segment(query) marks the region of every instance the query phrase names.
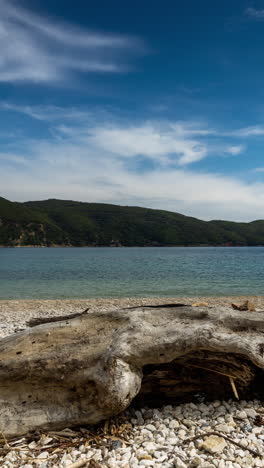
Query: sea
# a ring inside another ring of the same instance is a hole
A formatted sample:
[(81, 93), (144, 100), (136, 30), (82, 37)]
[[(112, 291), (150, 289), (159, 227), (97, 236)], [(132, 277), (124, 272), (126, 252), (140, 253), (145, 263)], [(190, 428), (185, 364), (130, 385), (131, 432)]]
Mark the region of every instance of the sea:
[(258, 295), (264, 295), (264, 247), (106, 247), (88, 248), (0, 248), (0, 299), (44, 299), (89, 298), (148, 297), (197, 296)]

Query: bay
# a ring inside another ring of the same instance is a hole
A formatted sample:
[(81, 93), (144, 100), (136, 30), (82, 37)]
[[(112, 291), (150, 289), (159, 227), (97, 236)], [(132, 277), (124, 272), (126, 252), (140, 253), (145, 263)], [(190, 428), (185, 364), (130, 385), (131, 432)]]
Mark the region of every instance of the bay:
[(264, 295), (264, 247), (146, 247), (118, 248), (100, 248), (0, 248), (0, 299), (50, 299), (116, 297), (196, 296)]

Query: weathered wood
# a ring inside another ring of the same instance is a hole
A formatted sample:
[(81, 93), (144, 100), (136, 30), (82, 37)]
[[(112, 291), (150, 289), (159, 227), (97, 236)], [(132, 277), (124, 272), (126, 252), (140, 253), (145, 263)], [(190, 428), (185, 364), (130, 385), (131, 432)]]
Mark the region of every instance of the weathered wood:
[(60, 322), (66, 320), (75, 318), (80, 317), (88, 313), (89, 309), (90, 308), (88, 308), (83, 311), (78, 313), (73, 314), (69, 314), (61, 316), (49, 317), (41, 317), (31, 318), (28, 322), (27, 320), (26, 325), (29, 327), (34, 327), (42, 324), (49, 323)]
[(175, 307), (149, 307), (90, 313), (62, 321), (40, 325), (0, 340), (0, 429), (7, 437), (38, 429), (55, 429), (98, 422), (124, 410), (139, 393), (138, 399), (150, 397), (162, 395), (167, 400), (205, 390), (209, 383), (216, 397), (220, 389), (228, 389), (232, 393), (229, 377), (234, 379), (238, 394), (253, 385), (255, 376), (264, 369), (264, 312), (237, 311), (232, 309), (182, 306)]

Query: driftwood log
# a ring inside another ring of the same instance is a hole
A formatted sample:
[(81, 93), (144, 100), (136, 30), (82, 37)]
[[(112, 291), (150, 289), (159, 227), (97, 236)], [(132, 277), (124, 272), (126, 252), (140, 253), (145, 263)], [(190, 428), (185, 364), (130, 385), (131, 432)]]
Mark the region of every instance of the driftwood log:
[(235, 311), (231, 309), (171, 305), (156, 307), (143, 307), (106, 312), (91, 312), (70, 319), (39, 325), (0, 340), (0, 429), (6, 437), (27, 433), (32, 430), (57, 429), (78, 425), (93, 424), (117, 414), (129, 406), (133, 400), (137, 404), (154, 405), (190, 397), (198, 393), (205, 393), (209, 398), (230, 397), (240, 397), (257, 388), (260, 397), (263, 393), (264, 345), (264, 312)]

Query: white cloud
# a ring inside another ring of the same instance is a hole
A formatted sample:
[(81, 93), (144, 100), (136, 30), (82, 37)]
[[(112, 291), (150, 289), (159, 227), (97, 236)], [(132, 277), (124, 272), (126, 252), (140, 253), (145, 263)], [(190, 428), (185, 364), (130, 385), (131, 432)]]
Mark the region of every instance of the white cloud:
[(95, 128), (90, 131), (90, 141), (99, 148), (117, 155), (128, 157), (139, 156), (143, 156), (151, 158), (158, 161), (163, 164), (176, 163), (180, 165), (189, 164), (203, 159), (207, 154), (207, 150), (206, 145), (190, 137), (187, 129), (181, 123), (176, 126), (170, 125), (162, 126), (151, 123), (147, 123), (139, 126), (119, 127), (115, 126), (107, 127), (99, 127)]
[[(178, 122), (173, 124), (148, 122), (140, 125), (128, 126), (115, 124), (102, 126), (73, 128), (69, 127), (61, 128), (60, 133), (61, 138), (50, 140), (28, 140), (14, 141), (14, 145), (21, 150), (0, 153), (1, 166), (0, 179), (1, 195), (14, 200), (42, 199), (52, 197), (97, 202), (115, 203), (125, 205), (135, 205), (166, 209), (205, 219), (217, 219), (249, 220), (263, 217), (264, 191), (264, 183), (246, 183), (234, 177), (194, 171), (182, 166), (182, 159), (193, 159), (197, 151), (198, 157), (205, 156), (194, 146), (202, 144), (207, 156), (210, 151), (203, 127), (189, 123)], [(155, 162), (152, 169), (139, 172), (136, 167), (137, 155), (143, 155)], [(191, 131), (196, 128), (195, 138)], [(200, 134), (201, 141), (196, 137)]]
[(234, 155), (238, 155), (240, 154), (246, 149), (244, 145), (233, 145), (231, 146), (230, 146), (226, 148), (226, 152), (230, 154), (236, 156)]
[(141, 126), (124, 128), (118, 127), (112, 127), (94, 128), (91, 132), (91, 140), (97, 147), (118, 155), (127, 157), (140, 156), (142, 155), (150, 158), (157, 159), (161, 162), (167, 164), (174, 161), (180, 164), (188, 164), (192, 162), (198, 161), (206, 156), (207, 152), (206, 146), (190, 138), (184, 138), (184, 136), (178, 136), (177, 132), (173, 128), (164, 129), (156, 127), (152, 124), (146, 124)]
[(251, 126), (239, 129), (229, 133), (227, 133), (227, 135), (241, 137), (261, 136), (264, 136), (264, 125), (254, 125), (256, 126)]
[(198, 162), (207, 157), (213, 156), (240, 155), (247, 147), (243, 144), (237, 144), (237, 138), (257, 134), (261, 135), (262, 126), (256, 126), (225, 132), (209, 127), (205, 122), (193, 121), (182, 121), (154, 120), (137, 122), (132, 124), (125, 119), (116, 118), (108, 111), (101, 109), (94, 110), (81, 108), (61, 107), (52, 105), (44, 106), (20, 105), (5, 101), (0, 102), (0, 110), (5, 111), (20, 113), (36, 120), (47, 122), (49, 126), (49, 131), (54, 138), (61, 140), (65, 139), (78, 141), (109, 154), (113, 157), (136, 159), (147, 158), (162, 166), (181, 167)]
[(255, 19), (263, 20), (264, 18), (264, 9), (256, 9), (252, 7), (250, 7), (245, 10), (245, 14), (249, 17)]
[(249, 184), (238, 180), (234, 177), (205, 173), (196, 173), (190, 170), (173, 168), (157, 168), (146, 173), (138, 173), (129, 171), (121, 160), (97, 148), (92, 148), (76, 142), (70, 145), (65, 142), (30, 142), (31, 150), (35, 156), (31, 161), (30, 166), (24, 169), (13, 166), (3, 166), (0, 173), (0, 183), (2, 195), (13, 200), (43, 199), (53, 197), (65, 199), (74, 199), (84, 201), (114, 203), (124, 205), (135, 205), (166, 209), (206, 219), (216, 219), (250, 220), (263, 217), (264, 191), (264, 184), (253, 183)]
[[(238, 135), (233, 132), (225, 133), (209, 127), (202, 122), (179, 121), (173, 122), (158, 120), (131, 123), (102, 111), (91, 113), (72, 108), (67, 109), (51, 106), (18, 106), (2, 102), (2, 110), (21, 112), (46, 124), (53, 133), (51, 137), (37, 140), (21, 137), (11, 139), (4, 152), (0, 153), (0, 185), (2, 195), (13, 200), (41, 199), (53, 197), (98, 202), (145, 206), (175, 211), (205, 219), (251, 220), (263, 217), (264, 191), (264, 183), (254, 182), (248, 183), (235, 177), (197, 171), (189, 169), (191, 163), (213, 155), (218, 156), (239, 155), (247, 148), (242, 144), (236, 144)], [(240, 136), (251, 136), (252, 129), (260, 128), (256, 126), (236, 130)], [(150, 161), (150, 165), (146, 164), (146, 158)]]
[(34, 119), (42, 121), (70, 120), (78, 121), (76, 120), (83, 120), (88, 118), (89, 114), (87, 111), (82, 111), (76, 108), (68, 108), (51, 105), (43, 106), (19, 105), (7, 102), (0, 102), (0, 110), (10, 111), (23, 114)]
[(0, 102), (0, 110), (22, 113), (36, 120), (47, 121), (50, 126), (49, 130), (54, 137), (60, 140), (67, 139), (69, 143), (76, 141), (109, 154), (111, 157), (132, 159), (149, 158), (153, 163), (163, 166), (184, 166), (195, 163), (211, 155), (237, 155), (246, 149), (244, 145), (227, 145), (219, 142), (219, 136), (224, 137), (218, 131), (198, 121), (180, 121), (172, 122), (164, 120), (152, 120), (132, 124), (123, 120), (115, 118), (108, 112), (103, 110), (91, 111), (53, 106), (40, 106), (18, 105), (7, 102)]
[(264, 172), (264, 167), (259, 167), (255, 168), (251, 171), (256, 172), (260, 172), (258, 173)]
[(33, 13), (8, 0), (0, 0), (0, 82), (18, 82), (22, 81), (35, 82), (59, 82), (67, 80), (76, 72), (87, 72), (114, 73), (128, 70), (126, 58), (129, 52), (141, 53), (145, 48), (144, 44), (136, 38), (109, 34), (92, 32), (59, 22), (55, 22)]

